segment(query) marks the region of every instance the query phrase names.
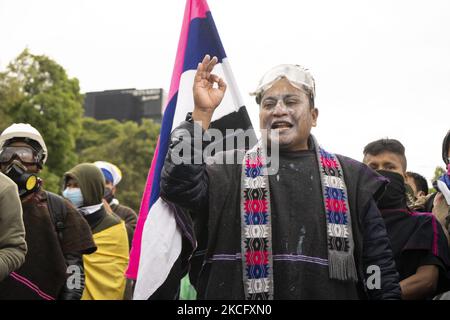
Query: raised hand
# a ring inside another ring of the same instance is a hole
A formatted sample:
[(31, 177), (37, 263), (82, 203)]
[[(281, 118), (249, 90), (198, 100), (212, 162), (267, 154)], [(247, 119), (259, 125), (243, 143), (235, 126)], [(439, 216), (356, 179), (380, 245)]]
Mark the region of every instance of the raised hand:
[(193, 119), (196, 121), (201, 121), (204, 129), (208, 129), (214, 110), (218, 107), (224, 96), (227, 85), (219, 76), (211, 73), (218, 60), (216, 56), (211, 59), (209, 55), (206, 55), (201, 63), (198, 64), (193, 87), (194, 106)]

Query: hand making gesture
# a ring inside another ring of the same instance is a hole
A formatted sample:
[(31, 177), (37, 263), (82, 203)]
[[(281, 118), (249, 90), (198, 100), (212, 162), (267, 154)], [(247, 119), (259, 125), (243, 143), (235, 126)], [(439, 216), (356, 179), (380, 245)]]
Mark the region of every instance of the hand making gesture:
[(209, 126), (214, 110), (219, 106), (224, 96), (227, 85), (219, 76), (211, 73), (218, 60), (216, 56), (211, 59), (209, 55), (206, 55), (200, 64), (199, 62), (194, 80), (193, 91), (194, 103), (193, 120), (202, 122), (202, 127), (206, 130)]

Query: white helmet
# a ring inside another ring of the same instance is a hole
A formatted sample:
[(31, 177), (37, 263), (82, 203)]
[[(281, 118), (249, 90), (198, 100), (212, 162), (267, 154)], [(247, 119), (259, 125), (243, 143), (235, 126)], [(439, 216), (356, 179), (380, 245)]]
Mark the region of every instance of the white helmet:
[(41, 160), (44, 165), (46, 161), (48, 152), (46, 145), (41, 135), (38, 130), (33, 127), (29, 124), (21, 123), (15, 123), (10, 126), (4, 130), (0, 136), (0, 149), (2, 149), (5, 143), (9, 140), (15, 138), (26, 138), (35, 141), (39, 144), (43, 151)]

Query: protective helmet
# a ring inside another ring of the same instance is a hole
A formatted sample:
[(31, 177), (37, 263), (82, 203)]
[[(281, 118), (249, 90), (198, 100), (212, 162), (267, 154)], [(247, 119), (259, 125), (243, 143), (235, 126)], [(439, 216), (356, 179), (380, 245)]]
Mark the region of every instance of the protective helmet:
[(15, 139), (24, 139), (24, 141), (34, 147), (35, 145), (39, 146), (41, 150), (36, 150), (41, 152), (41, 156), (40, 158), (43, 165), (46, 162), (48, 153), (46, 145), (41, 135), (38, 130), (33, 127), (29, 124), (21, 123), (15, 123), (10, 126), (4, 130), (0, 136), (0, 151), (8, 141)]

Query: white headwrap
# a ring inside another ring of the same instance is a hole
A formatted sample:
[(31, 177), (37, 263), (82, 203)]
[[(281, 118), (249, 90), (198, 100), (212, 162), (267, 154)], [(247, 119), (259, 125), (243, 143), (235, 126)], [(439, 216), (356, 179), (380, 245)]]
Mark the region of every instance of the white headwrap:
[(309, 70), (299, 65), (289, 64), (281, 64), (271, 69), (267, 72), (264, 75), (260, 80), (258, 86), (254, 92), (250, 93), (250, 95), (256, 96), (258, 100), (262, 94), (273, 86), (273, 84), (282, 78), (286, 78), (293, 86), (301, 90), (302, 90), (302, 86), (306, 87), (311, 95), (312, 99), (316, 98), (315, 97), (315, 82), (313, 77)]
[(115, 187), (122, 179), (122, 174), (120, 169), (118, 167), (111, 163), (104, 161), (96, 161), (94, 164), (100, 169), (105, 177), (105, 178), (108, 176), (112, 177), (112, 182)]

